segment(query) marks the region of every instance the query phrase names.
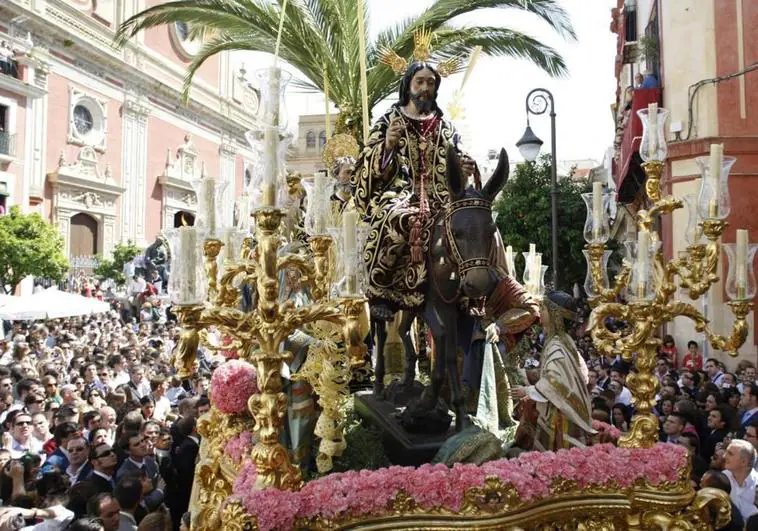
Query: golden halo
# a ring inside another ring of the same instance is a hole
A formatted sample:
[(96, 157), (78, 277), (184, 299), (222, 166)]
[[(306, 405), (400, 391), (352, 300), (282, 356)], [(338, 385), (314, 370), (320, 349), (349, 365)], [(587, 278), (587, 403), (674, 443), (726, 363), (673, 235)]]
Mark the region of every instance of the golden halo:
[(356, 139), (352, 136), (344, 133), (333, 135), (326, 143), (323, 153), (322, 159), (326, 167), (327, 171), (330, 171), (335, 162), (338, 158), (350, 156), (356, 159), (360, 153), (360, 148)]

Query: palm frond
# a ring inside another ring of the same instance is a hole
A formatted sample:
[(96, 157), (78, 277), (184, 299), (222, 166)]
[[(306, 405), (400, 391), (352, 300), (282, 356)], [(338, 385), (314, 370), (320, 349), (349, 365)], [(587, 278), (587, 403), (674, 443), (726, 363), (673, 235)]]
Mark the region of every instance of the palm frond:
[(568, 71), (564, 60), (555, 49), (542, 43), (536, 39), (523, 33), (505, 28), (477, 26), (442, 30), (436, 32), (437, 38), (435, 50), (435, 58), (439, 60), (457, 56), (466, 56), (477, 46), (482, 46), (482, 53), (492, 56), (508, 56), (529, 60), (549, 74), (556, 77), (564, 77)]

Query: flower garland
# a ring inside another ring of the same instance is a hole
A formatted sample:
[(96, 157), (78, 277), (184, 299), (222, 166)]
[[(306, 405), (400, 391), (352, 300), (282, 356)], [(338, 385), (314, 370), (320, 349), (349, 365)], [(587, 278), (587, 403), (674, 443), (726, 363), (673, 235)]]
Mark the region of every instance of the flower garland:
[(247, 411), (247, 403), (250, 396), (259, 392), (256, 373), (254, 367), (249, 363), (238, 360), (229, 360), (217, 368), (213, 373), (211, 380), (211, 396), (213, 405), (225, 414), (241, 414)]
[(224, 452), (235, 464), (239, 464), (243, 459), (243, 457), (250, 455), (251, 452), (256, 440), (254, 436), (251, 432), (246, 430), (229, 440), (224, 447)]
[(615, 443), (622, 436), (622, 432), (617, 428), (607, 423), (593, 419), (592, 424), (593, 429), (599, 432), (600, 435), (604, 435), (611, 439)]
[[(617, 488), (629, 488), (639, 481), (645, 481), (652, 486), (679, 481), (688, 459), (686, 449), (677, 445), (663, 443), (649, 449), (618, 448), (607, 443), (582, 449), (577, 448), (556, 452), (528, 452), (512, 460), (501, 459), (480, 465), (457, 464), (450, 468), (443, 464), (426, 464), (418, 468), (394, 466), (373, 471), (365, 470), (331, 474), (307, 483), (299, 493), (275, 489), (254, 490), (255, 474), (253, 465), (249, 462), (244, 465), (234, 485), (233, 494), (256, 520), (260, 531), (291, 530), (298, 519), (343, 518), (383, 514), (401, 490), (425, 510), (441, 508), (458, 512), (463, 504), (466, 491), (474, 487), (482, 487), (486, 478), (494, 476), (516, 488), (522, 504), (546, 498), (558, 492), (557, 480), (573, 482), (579, 489), (612, 485)], [(623, 463), (625, 466), (598, 466), (598, 463)]]

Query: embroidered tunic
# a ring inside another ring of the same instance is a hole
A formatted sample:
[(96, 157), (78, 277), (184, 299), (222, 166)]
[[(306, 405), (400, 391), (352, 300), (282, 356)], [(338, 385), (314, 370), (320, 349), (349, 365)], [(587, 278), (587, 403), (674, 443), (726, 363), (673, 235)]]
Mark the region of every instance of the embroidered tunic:
[[(359, 158), (353, 178), (356, 206), (371, 227), (364, 250), (364, 258), (368, 273), (368, 300), (383, 299), (398, 308), (415, 308), (423, 303), (423, 284), (426, 280), (427, 266), (424, 259), (428, 251), (430, 229), (435, 216), (449, 201), (446, 177), (446, 150), (455, 137), (455, 130), (451, 123), (443, 119), (440, 113), (427, 120), (417, 120), (407, 117), (396, 104), (379, 119), (372, 129), (368, 143)], [(385, 153), (385, 140), (388, 127), (392, 120), (401, 120), (405, 126), (403, 134), (393, 151)]]

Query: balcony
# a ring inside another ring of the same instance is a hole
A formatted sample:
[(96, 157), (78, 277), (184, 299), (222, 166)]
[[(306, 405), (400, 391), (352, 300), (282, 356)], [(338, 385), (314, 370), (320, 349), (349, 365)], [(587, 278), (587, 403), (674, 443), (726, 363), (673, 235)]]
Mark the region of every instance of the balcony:
[(12, 162), (16, 157), (16, 135), (8, 133), (9, 132), (0, 131), (0, 163)]
[(8, 57), (0, 57), (0, 73), (20, 80), (19, 73), (18, 62)]
[(638, 110), (647, 108), (649, 103), (656, 103), (660, 106), (662, 93), (660, 88), (653, 88), (649, 89), (633, 89), (631, 102), (618, 120), (622, 120), (617, 127), (617, 137), (616, 154), (614, 166), (614, 177), (618, 193), (618, 200), (623, 203), (633, 202), (640, 188), (644, 183), (646, 177), (641, 167), (642, 160), (639, 155), (639, 150), (642, 134), (642, 122), (637, 114)]

